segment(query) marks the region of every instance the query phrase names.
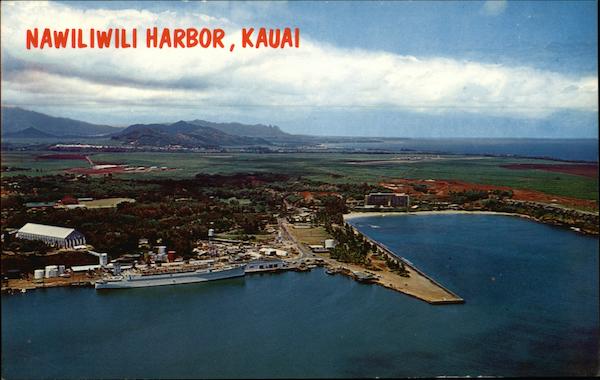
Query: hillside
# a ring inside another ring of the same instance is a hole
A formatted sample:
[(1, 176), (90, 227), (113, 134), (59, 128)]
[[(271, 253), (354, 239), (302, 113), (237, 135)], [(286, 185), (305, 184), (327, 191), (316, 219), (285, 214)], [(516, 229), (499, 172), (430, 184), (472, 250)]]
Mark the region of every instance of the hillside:
[(198, 147), (242, 146), (255, 145), (270, 145), (270, 143), (262, 138), (232, 135), (211, 127), (201, 126), (182, 121), (171, 124), (139, 124), (131, 125), (121, 132), (113, 136), (112, 138), (121, 142), (141, 146), (159, 146), (178, 145), (191, 148)]
[(53, 135), (42, 131), (36, 128), (30, 127), (25, 129), (14, 132), (4, 134), (3, 137), (10, 138), (52, 138), (57, 137)]
[(267, 139), (272, 138), (283, 138), (293, 136), (284, 132), (277, 126), (269, 126), (261, 124), (257, 124), (251, 125), (234, 122), (228, 123), (217, 123), (197, 119), (187, 122), (191, 124), (200, 126), (213, 128), (232, 135), (263, 138)]
[(209, 147), (271, 145), (272, 143), (297, 144), (312, 140), (308, 136), (291, 135), (282, 131), (279, 127), (261, 124), (244, 124), (235, 122), (225, 123), (212, 122), (198, 119), (173, 123), (134, 124), (124, 129), (103, 125), (88, 123), (83, 121), (60, 117), (56, 117), (33, 111), (23, 109), (18, 107), (2, 106), (2, 116), (1, 135), (7, 139), (38, 138), (36, 139), (53, 138), (74, 138), (86, 142), (85, 138), (96, 137), (110, 137), (114, 140), (124, 143), (142, 146), (158, 146), (179, 145), (185, 147)]
[(1, 133), (3, 137), (31, 136), (38, 137), (42, 136), (47, 137), (60, 137), (69, 136), (82, 137), (112, 134), (121, 130), (112, 126), (94, 124), (67, 118), (49, 116), (45, 114), (16, 107), (2, 106), (1, 127)]

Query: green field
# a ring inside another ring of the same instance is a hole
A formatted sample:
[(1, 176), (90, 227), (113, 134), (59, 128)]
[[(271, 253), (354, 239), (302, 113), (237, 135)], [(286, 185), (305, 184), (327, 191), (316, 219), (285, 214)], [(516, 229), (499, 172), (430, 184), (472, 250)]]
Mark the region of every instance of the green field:
[[(444, 159), (416, 162), (388, 162), (406, 156), (401, 154), (370, 154), (309, 153), (295, 154), (235, 154), (165, 153), (103, 153), (91, 155), (94, 161), (126, 164), (134, 166), (164, 166), (177, 169), (170, 171), (129, 174), (116, 174), (121, 178), (191, 178), (198, 173), (213, 174), (228, 174), (244, 172), (260, 172), (279, 173), (306, 178), (327, 183), (376, 183), (383, 180), (397, 178), (432, 179), (451, 179), (482, 184), (509, 186), (515, 188), (541, 191), (549, 194), (586, 199), (598, 200), (598, 179), (580, 176), (536, 170), (514, 170), (501, 168), (500, 165), (514, 163), (554, 163), (549, 161), (526, 159), (481, 157), (440, 156)], [(75, 167), (88, 167), (87, 162), (80, 160), (35, 160), (35, 156), (45, 152), (9, 152), (2, 154), (2, 165), (31, 168), (31, 170), (1, 173), (3, 178), (18, 174), (35, 175), (61, 174), (65, 169)], [(370, 162), (366, 165), (364, 161), (388, 161), (386, 162)], [(364, 162), (358, 165), (350, 162)]]

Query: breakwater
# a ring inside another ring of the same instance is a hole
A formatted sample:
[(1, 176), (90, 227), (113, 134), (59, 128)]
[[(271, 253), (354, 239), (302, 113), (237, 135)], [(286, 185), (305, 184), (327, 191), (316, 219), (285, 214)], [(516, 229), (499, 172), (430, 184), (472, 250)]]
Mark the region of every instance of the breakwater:
[(435, 305), (448, 304), (460, 304), (465, 302), (465, 300), (429, 276), (419, 269), (413, 264), (401, 256), (399, 256), (383, 244), (361, 233), (357, 228), (344, 220), (344, 224), (350, 227), (355, 234), (359, 234), (371, 243), (377, 247), (378, 252), (382, 255), (387, 256), (390, 260), (401, 261), (408, 270), (410, 274), (408, 278), (401, 277), (392, 273), (381, 275), (381, 278), (376, 282), (383, 286), (396, 290), (408, 295)]

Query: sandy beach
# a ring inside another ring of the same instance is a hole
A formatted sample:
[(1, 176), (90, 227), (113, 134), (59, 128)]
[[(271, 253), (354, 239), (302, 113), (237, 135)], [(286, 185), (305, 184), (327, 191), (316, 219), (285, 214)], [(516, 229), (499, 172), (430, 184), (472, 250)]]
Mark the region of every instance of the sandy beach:
[(513, 213), (502, 212), (486, 211), (476, 211), (454, 210), (443, 210), (439, 211), (425, 211), (403, 212), (352, 212), (348, 214), (344, 214), (343, 217), (346, 221), (358, 218), (367, 217), (382, 216), (409, 216), (432, 215), (455, 214), (472, 214), (493, 215), (497, 215), (514, 216), (527, 218), (532, 220), (532, 218), (526, 215), (517, 214)]

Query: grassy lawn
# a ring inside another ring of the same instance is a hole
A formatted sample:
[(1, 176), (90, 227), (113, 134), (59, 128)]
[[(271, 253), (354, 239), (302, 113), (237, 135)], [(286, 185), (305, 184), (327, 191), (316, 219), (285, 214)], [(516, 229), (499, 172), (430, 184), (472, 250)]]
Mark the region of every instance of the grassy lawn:
[(292, 227), (288, 229), (290, 233), (294, 235), (297, 240), (305, 244), (312, 245), (323, 245), (325, 239), (330, 239), (331, 237), (325, 230), (323, 227), (309, 228), (301, 228), (297, 229)]

